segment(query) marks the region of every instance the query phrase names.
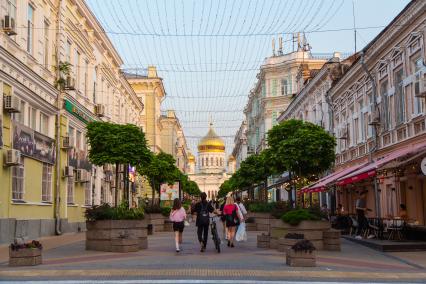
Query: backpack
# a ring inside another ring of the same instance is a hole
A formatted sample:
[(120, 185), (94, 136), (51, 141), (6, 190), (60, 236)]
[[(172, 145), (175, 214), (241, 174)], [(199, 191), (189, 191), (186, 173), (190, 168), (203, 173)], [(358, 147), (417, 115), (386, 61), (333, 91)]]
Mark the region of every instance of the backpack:
[(199, 225), (208, 225), (209, 223), (209, 216), (208, 207), (208, 203), (204, 206), (203, 202), (201, 202), (201, 209), (197, 218)]
[(237, 226), (239, 223), (239, 219), (237, 213), (237, 208), (235, 204), (234, 207), (234, 208), (231, 215), (226, 215), (226, 219), (228, 222), (232, 222), (236, 224)]

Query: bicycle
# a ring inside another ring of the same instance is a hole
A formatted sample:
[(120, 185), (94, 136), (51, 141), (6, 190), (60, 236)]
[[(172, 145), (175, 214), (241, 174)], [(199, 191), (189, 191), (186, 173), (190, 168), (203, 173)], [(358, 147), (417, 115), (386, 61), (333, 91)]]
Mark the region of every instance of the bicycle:
[(220, 246), (221, 242), (217, 229), (216, 222), (217, 216), (213, 216), (209, 218), (211, 219), (210, 225), (212, 238), (216, 249), (219, 254), (221, 251), (221, 250)]

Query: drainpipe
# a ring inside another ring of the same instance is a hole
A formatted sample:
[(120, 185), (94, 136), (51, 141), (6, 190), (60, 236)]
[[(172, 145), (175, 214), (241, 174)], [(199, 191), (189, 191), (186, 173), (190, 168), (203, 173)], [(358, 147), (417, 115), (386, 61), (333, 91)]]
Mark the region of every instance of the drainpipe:
[[(61, 161), (60, 157), (61, 153), (60, 142), (61, 113), (62, 105), (62, 91), (59, 85), (57, 102), (56, 127), (56, 171), (55, 180), (56, 184), (55, 199), (55, 235), (62, 235), (61, 226), (60, 205), (61, 201), (60, 192), (60, 183)], [(59, 70), (60, 58), (59, 59), (60, 54), (59, 50), (60, 46), (62, 31), (61, 19), (62, 5), (62, 0), (58, 0), (58, 6), (57, 25), (58, 27), (56, 35), (56, 63), (57, 69), (56, 71), (57, 79), (59, 79), (61, 75)]]
[[(369, 78), (372, 83), (372, 93), (374, 112), (376, 111), (377, 107), (377, 99), (376, 95), (377, 93), (376, 82), (365, 64), (365, 56), (364, 52), (361, 52), (361, 65), (368, 78)], [(380, 206), (380, 200), (377, 176), (375, 176), (373, 180), (374, 184), (376, 214), (379, 219), (381, 217)], [(371, 163), (373, 159), (373, 155), (375, 151), (376, 152), (378, 148), (377, 139), (378, 138), (376, 125), (370, 125), (374, 128), (372, 128), (374, 145), (373, 147), (369, 152), (369, 162)]]

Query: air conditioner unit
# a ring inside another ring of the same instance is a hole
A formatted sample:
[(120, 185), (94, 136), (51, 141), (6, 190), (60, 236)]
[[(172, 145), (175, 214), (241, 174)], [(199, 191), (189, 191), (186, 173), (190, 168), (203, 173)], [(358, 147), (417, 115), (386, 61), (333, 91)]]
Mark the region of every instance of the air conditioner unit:
[(75, 78), (69, 75), (66, 78), (65, 85), (65, 87), (64, 85), (65, 90), (75, 90)]
[(3, 20), (2, 18), (2, 28), (5, 33), (10, 36), (15, 35), (17, 34), (15, 28), (15, 19), (8, 15), (6, 15), (5, 15)]
[(14, 95), (13, 94), (11, 95), (4, 95), (4, 108), (7, 112), (12, 113), (19, 113), (20, 111), (20, 99)]
[(10, 150), (6, 150), (5, 155), (5, 165), (8, 166), (13, 166), (20, 165), (21, 163), (21, 153), (19, 150), (11, 149)]
[(112, 172), (112, 165), (110, 164), (105, 164), (103, 167), (103, 169), (104, 173), (111, 172)]
[(71, 166), (67, 166), (64, 168), (63, 177), (73, 177), (74, 175), (74, 168)]
[(103, 117), (105, 114), (105, 106), (101, 104), (97, 104), (96, 106), (95, 104), (95, 114), (99, 117)]
[(369, 125), (374, 126), (380, 125), (380, 115), (378, 111), (376, 111), (372, 113), (370, 120)]
[(415, 97), (424, 98), (426, 97), (426, 79), (423, 73), (420, 73), (419, 76), (416, 76), (415, 86), (414, 87), (414, 93)]
[(74, 143), (74, 139), (73, 137), (65, 136), (66, 137), (62, 137), (62, 141), (61, 148), (64, 149), (69, 149), (73, 147)]

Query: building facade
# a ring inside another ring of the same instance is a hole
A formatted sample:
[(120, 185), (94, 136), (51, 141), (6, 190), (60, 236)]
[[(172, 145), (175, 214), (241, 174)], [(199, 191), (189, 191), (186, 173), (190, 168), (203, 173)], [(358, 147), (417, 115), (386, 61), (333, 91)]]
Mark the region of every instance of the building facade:
[(247, 157), (248, 148), (246, 135), (247, 127), (246, 121), (243, 121), (240, 127), (235, 136), (234, 141), (234, 148), (232, 152), (232, 156), (235, 157), (235, 163), (236, 161), (235, 169), (237, 170), (240, 168), (241, 162), (245, 160)]
[(85, 2), (81, 0), (69, 1), (21, 1), (12, 0), (0, 2), (0, 14), (3, 24), (0, 36), (0, 88), (2, 94), (0, 116), (0, 137), (2, 149), (0, 175), (2, 190), (0, 194), (0, 242), (8, 242), (17, 237), (37, 238), (41, 236), (85, 229), (84, 211), (86, 207), (104, 202), (113, 202), (112, 193), (118, 187), (110, 179), (111, 166), (96, 167), (88, 161), (88, 147), (85, 136), (86, 124), (91, 121), (107, 121), (140, 125), (140, 114), (144, 107), (120, 71), (122, 60)]
[(297, 77), (299, 69), (302, 64), (307, 68), (312, 69), (320, 69), (326, 60), (318, 59), (311, 56), (310, 52), (304, 50), (301, 48), (296, 51), (284, 55), (280, 50), (277, 55), (267, 58), (264, 63), (260, 68), (255, 86), (250, 93), (248, 99), (244, 112), (247, 124), (247, 129), (246, 133), (248, 148), (248, 153), (258, 153), (267, 147), (266, 139), (267, 133), (272, 127), (278, 123), (277, 119), (290, 103), (293, 96), (298, 92), (297, 81)]

